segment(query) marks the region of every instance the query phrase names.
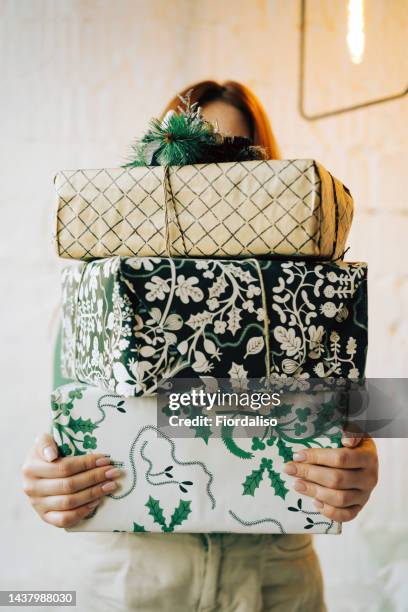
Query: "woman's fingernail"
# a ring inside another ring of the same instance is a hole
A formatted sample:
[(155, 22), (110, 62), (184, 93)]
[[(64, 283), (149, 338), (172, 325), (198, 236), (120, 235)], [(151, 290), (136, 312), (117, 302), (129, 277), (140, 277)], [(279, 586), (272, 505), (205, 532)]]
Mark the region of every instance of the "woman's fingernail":
[(291, 464), (286, 464), (283, 469), (284, 473), (288, 474), (289, 475), (294, 475), (297, 473), (297, 469), (295, 465)]
[(318, 500), (316, 499), (314, 499), (313, 502), (314, 506), (318, 509), (319, 509), (323, 508), (324, 504)]
[(51, 462), (55, 460), (58, 456), (58, 454), (54, 446), (48, 446), (43, 449), (43, 454), (47, 461)]
[(100, 504), (101, 500), (99, 499), (93, 502), (88, 504), (88, 506), (91, 510), (92, 509), (96, 507)]
[(342, 441), (343, 446), (353, 447), (357, 445), (359, 441), (359, 439), (358, 438), (348, 437), (344, 437), (343, 436)]
[(298, 481), (294, 483), (293, 488), (298, 492), (302, 492), (306, 490), (306, 486), (303, 482), (299, 481)]
[(115, 490), (117, 486), (115, 482), (110, 482), (106, 483), (101, 487), (104, 492), (107, 492)]
[(109, 479), (113, 479), (118, 477), (123, 473), (117, 468), (113, 468), (105, 472), (105, 477)]
[(305, 453), (301, 452), (297, 452), (293, 454), (293, 460), (296, 461), (302, 461), (306, 460), (306, 456)]
[(95, 465), (98, 467), (106, 466), (111, 464), (111, 460), (107, 457), (101, 457), (96, 460)]

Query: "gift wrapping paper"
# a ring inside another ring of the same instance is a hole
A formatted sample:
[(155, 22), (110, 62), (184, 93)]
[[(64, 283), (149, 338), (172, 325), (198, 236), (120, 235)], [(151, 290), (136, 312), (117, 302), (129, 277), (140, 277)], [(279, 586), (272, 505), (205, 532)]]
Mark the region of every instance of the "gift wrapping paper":
[(85, 260), (115, 256), (235, 257), (271, 255), (327, 258), (336, 260), (344, 251), (353, 215), (353, 200), (348, 190), (318, 162), (307, 160), (263, 160), (164, 167), (160, 166), (64, 171), (59, 172), (54, 179), (57, 195), (55, 242), (60, 257)]
[(311, 378), (337, 377), (356, 379), (364, 377), (367, 346), (367, 266), (363, 263), (265, 260), (234, 260), (167, 258), (116, 257), (68, 267), (63, 270), (63, 318), (61, 364), (64, 376), (125, 396), (154, 395), (161, 380), (175, 377), (192, 378), (200, 376), (246, 380), (252, 378), (290, 378), (301, 388)]
[[(306, 533), (339, 534), (342, 526), (319, 514), (313, 506), (311, 499), (299, 496), (290, 486), (291, 479), (281, 471), (285, 462), (291, 460), (293, 453), (307, 446), (338, 447), (342, 433), (335, 427), (323, 437), (316, 438), (318, 414), (315, 419), (308, 418), (308, 409), (304, 403), (276, 407), (274, 413), (278, 418), (278, 426), (273, 430), (267, 428), (253, 437), (240, 437), (239, 428), (221, 428), (217, 435), (215, 429), (204, 437), (174, 438), (157, 427), (156, 401), (154, 397), (126, 398), (86, 385), (73, 383), (57, 388), (52, 395), (52, 431), (62, 456), (95, 452), (109, 454), (115, 464), (122, 467), (124, 474), (115, 493), (106, 497), (92, 514), (71, 530), (78, 531), (173, 532)], [(294, 412), (300, 437), (296, 439), (293, 430)], [(325, 410), (332, 405), (326, 401)]]

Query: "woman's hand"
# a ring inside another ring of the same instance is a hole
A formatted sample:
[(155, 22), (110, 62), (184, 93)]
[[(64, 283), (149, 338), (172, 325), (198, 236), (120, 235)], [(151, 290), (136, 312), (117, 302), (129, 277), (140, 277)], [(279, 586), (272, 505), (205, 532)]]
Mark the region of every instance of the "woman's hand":
[(58, 527), (66, 528), (73, 526), (93, 511), (107, 494), (112, 493), (118, 485), (113, 481), (122, 474), (119, 469), (112, 467), (110, 459), (102, 454), (93, 454), (58, 458), (57, 446), (51, 436), (45, 434), (37, 438), (34, 446), (30, 451), (22, 467), (24, 491), (29, 498), (32, 505), (41, 518), (46, 522)]
[(368, 500), (378, 480), (378, 458), (375, 444), (371, 437), (343, 437), (342, 442), (345, 448), (327, 449), (306, 449), (294, 454), (294, 461), (287, 463), (284, 469), (285, 473), (298, 477), (293, 488), (301, 494), (314, 498), (314, 505), (321, 514), (332, 520), (343, 522), (349, 521), (356, 517)]

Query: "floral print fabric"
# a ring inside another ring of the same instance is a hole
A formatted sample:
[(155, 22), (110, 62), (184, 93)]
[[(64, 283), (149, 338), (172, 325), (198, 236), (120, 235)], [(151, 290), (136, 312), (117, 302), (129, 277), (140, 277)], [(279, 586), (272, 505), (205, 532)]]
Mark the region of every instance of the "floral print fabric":
[(63, 314), (62, 367), (64, 376), (127, 396), (153, 395), (162, 379), (180, 376), (185, 378), (208, 376), (219, 378), (244, 379), (268, 377), (293, 379), (301, 390), (310, 378), (340, 377), (358, 379), (364, 376), (367, 341), (367, 269), (364, 263), (263, 260), (234, 260), (115, 257), (63, 269)]

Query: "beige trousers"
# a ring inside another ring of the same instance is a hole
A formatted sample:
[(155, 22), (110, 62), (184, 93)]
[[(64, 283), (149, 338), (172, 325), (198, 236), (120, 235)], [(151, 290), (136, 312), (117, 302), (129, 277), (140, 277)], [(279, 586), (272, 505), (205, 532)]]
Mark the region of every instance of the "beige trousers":
[(309, 535), (165, 534), (115, 534), (85, 534), (82, 550), (89, 572), (86, 592), (78, 593), (77, 612), (266, 612), (325, 612), (320, 566)]

